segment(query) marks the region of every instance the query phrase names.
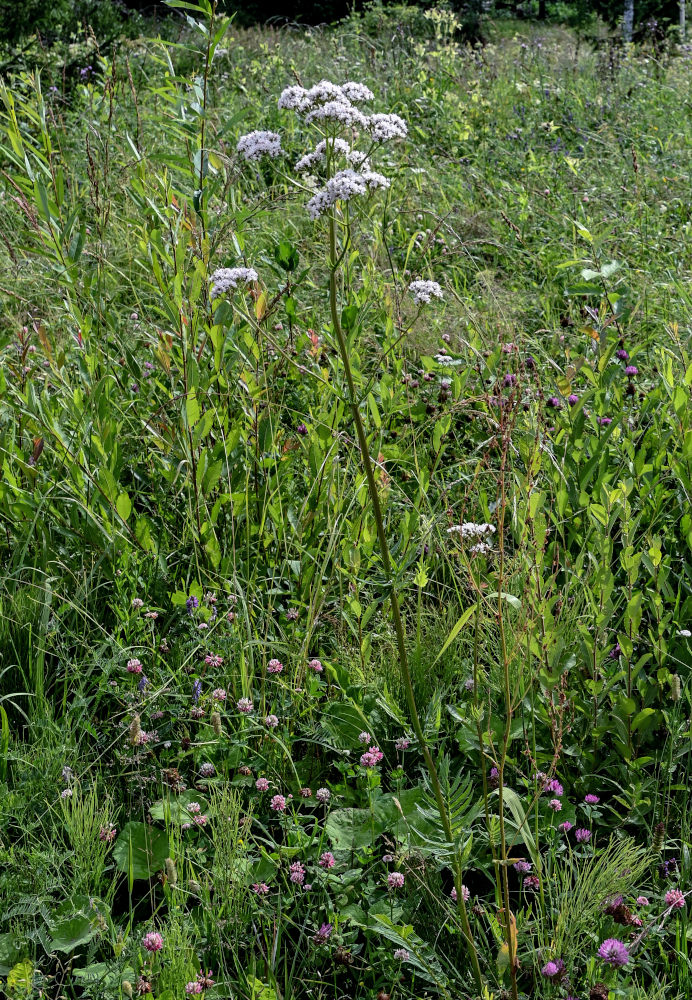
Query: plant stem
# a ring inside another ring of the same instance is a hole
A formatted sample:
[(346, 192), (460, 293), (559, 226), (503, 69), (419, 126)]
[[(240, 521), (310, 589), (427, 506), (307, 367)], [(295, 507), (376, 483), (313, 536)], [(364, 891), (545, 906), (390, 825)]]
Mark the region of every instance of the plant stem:
[[(440, 818), (446, 837), (452, 848), (454, 840), (451, 823), (446, 806), (439, 777), (419, 719), (408, 660), (404, 631), (399, 604), (394, 585), (391, 561), (386, 536), (382, 511), (364, 426), (358, 403), (346, 342), (338, 314), (337, 287), (337, 276), (340, 258), (337, 253), (336, 228), (334, 217), (329, 215), (330, 267), (329, 285), (331, 316), (348, 385), (349, 401), (353, 417), (376, 525), (379, 546), (389, 590), (392, 613), (396, 635), (400, 666), (412, 726), (421, 750), (433, 789)], [(456, 857), (454, 864), (457, 897), (463, 932), (470, 954), (474, 977), (478, 990), (482, 990), (482, 977), (478, 956), (472, 934), (462, 890), (462, 868)]]

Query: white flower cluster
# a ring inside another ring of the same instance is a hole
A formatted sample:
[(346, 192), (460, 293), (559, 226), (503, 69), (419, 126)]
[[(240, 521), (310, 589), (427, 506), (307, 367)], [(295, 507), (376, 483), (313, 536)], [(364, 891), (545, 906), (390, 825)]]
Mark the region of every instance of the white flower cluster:
[(460, 534), (463, 539), (476, 538), (481, 539), (496, 532), (495, 526), (489, 523), (483, 523), (465, 522), (461, 524), (452, 526), (447, 529), (447, 533), (452, 534)]
[(327, 181), (326, 185), (311, 198), (307, 205), (308, 210), (312, 219), (317, 219), (332, 207), (338, 201), (347, 201), (356, 196), (365, 194), (370, 190), (389, 187), (390, 181), (381, 174), (373, 171), (358, 173), (349, 168), (339, 172)]
[(281, 140), (279, 134), (269, 131), (260, 131), (256, 130), (241, 137), (238, 142), (236, 148), (238, 153), (243, 156), (246, 161), (257, 161), (266, 155), (276, 159), (281, 153)]
[(397, 138), (405, 138), (408, 132), (408, 128), (406, 122), (402, 118), (395, 114), (387, 114), (379, 113), (368, 117), (366, 126), (369, 133), (375, 141), (382, 142)]
[(413, 296), (415, 304), (417, 305), (430, 303), (433, 296), (442, 299), (443, 295), (440, 285), (436, 282), (431, 280), (418, 280), (413, 282), (409, 286), (409, 290)]
[(317, 106), (306, 115), (306, 122), (311, 123), (317, 121), (340, 124), (349, 127), (357, 126), (365, 129), (369, 120), (362, 112), (348, 101), (334, 100)]
[(374, 96), (370, 90), (365, 85), (355, 82), (348, 82), (340, 86), (326, 80), (322, 81), (309, 89), (298, 86), (292, 86), (284, 89), (279, 98), (278, 105), (280, 109), (293, 110), (300, 114), (306, 114), (327, 103), (332, 102), (345, 105), (373, 100)]
[(234, 268), (222, 268), (218, 269), (212, 274), (210, 279), (212, 286), (211, 298), (214, 299), (237, 288), (238, 283), (249, 283), (258, 280), (258, 274), (253, 268), (239, 267)]
[[(303, 156), (295, 165), (295, 169), (300, 172), (310, 169), (318, 163), (324, 161), (326, 158), (327, 140), (321, 140), (316, 147), (314, 151)], [(349, 160), (351, 151), (348, 143), (344, 140), (340, 138), (331, 139), (332, 152), (337, 153), (343, 153)]]

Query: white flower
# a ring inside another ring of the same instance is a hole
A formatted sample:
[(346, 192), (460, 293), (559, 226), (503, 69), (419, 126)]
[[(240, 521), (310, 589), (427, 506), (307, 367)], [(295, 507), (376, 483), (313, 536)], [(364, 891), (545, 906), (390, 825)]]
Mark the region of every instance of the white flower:
[(349, 127), (358, 126), (365, 129), (368, 119), (356, 107), (343, 100), (333, 100), (315, 107), (306, 117), (306, 122), (311, 123), (317, 121), (336, 123)]
[(430, 280), (418, 280), (413, 282), (409, 286), (409, 290), (412, 294), (416, 305), (425, 304), (430, 303), (433, 296), (441, 299), (443, 298), (441, 287), (437, 282)]
[(437, 354), (434, 359), (438, 364), (445, 367), (449, 367), (458, 366), (462, 364), (462, 359), (454, 359), (448, 355)]
[[(304, 171), (310, 169), (318, 163), (324, 161), (326, 158), (327, 140), (321, 140), (312, 153), (305, 154), (295, 165), (296, 171)], [(332, 153), (344, 153), (349, 160), (350, 158), (350, 146), (346, 141), (340, 138), (336, 138), (331, 141)]]
[(692, 636), (692, 632), (690, 630), (686, 629), (682, 629), (678, 631), (678, 635), (682, 637), (688, 638)]
[(213, 286), (211, 296), (214, 299), (226, 293), (230, 290), (235, 290), (239, 283), (249, 283), (258, 280), (258, 274), (253, 268), (239, 267), (234, 268), (225, 268), (217, 269), (211, 276), (210, 281)]
[(374, 99), (374, 95), (367, 86), (361, 83), (349, 81), (349, 82), (342, 84), (340, 88), (344, 96), (351, 102), (356, 103), (371, 101)]
[(316, 219), (329, 209), (338, 201), (347, 201), (357, 195), (362, 195), (367, 193), (366, 181), (352, 169), (347, 169), (337, 173), (334, 177), (328, 180), (326, 185), (311, 198), (307, 205), (311, 218)]
[(302, 86), (290, 86), (282, 91), (278, 101), (278, 105), (279, 109), (294, 110), (301, 112), (305, 110), (309, 107), (309, 103), (307, 99), (307, 91)]
[(447, 529), (447, 534), (460, 534), (463, 539), (472, 538), (483, 538), (489, 534), (494, 534), (496, 530), (495, 526), (489, 523), (465, 522), (461, 524), (452, 526)]
[(380, 173), (370, 170), (363, 170), (360, 175), (370, 190), (375, 190), (379, 188), (390, 188), (390, 180)]
[(408, 132), (408, 128), (406, 123), (402, 118), (395, 114), (374, 114), (366, 119), (366, 127), (372, 138), (376, 141), (384, 142), (396, 138), (405, 138)]
[(265, 155), (275, 158), (281, 154), (281, 140), (279, 134), (269, 131), (254, 131), (241, 137), (238, 142), (236, 149), (247, 161), (256, 161)]
[(369, 170), (370, 168), (368, 159), (365, 153), (359, 150), (351, 150), (346, 157), (351, 164), (359, 167), (363, 170)]

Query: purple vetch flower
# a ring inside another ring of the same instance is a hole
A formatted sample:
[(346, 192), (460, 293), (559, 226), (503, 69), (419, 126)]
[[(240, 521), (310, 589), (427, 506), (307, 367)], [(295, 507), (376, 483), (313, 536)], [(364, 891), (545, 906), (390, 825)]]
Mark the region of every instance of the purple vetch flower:
[(584, 803), (588, 805), (597, 805), (600, 801), (600, 797), (594, 794), (588, 793), (584, 799)]
[(532, 871), (532, 864), (529, 862), (521, 860), (523, 861), (517, 861), (513, 866), (515, 870), (519, 874), (526, 874)]
[(575, 837), (578, 843), (586, 843), (590, 841), (592, 834), (588, 829), (582, 828), (578, 828), (575, 832)]
[(629, 954), (627, 948), (624, 943), (617, 939), (609, 938), (602, 943), (598, 950), (598, 956), (605, 963), (614, 967), (621, 967), (625, 965), (629, 962)]
[(145, 690), (149, 683), (148, 678), (143, 673), (138, 684), (138, 689), (142, 694)]
[(195, 609), (199, 607), (199, 601), (197, 596), (190, 594), (185, 602), (188, 614), (192, 615)]
[(200, 679), (194, 681), (192, 692), (192, 699), (194, 705), (198, 703), (202, 693), (202, 684)]

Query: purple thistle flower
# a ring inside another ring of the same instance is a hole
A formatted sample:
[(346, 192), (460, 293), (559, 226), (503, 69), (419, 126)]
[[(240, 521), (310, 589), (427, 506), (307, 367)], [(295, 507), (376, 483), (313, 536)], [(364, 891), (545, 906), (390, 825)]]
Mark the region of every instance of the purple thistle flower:
[(619, 360), (624, 361), (629, 360), (629, 355), (627, 351), (621, 348), (616, 351), (616, 356)]
[(573, 393), (568, 396), (568, 403), (572, 406), (576, 405), (579, 401), (579, 396)]
[(617, 939), (609, 938), (602, 943), (598, 950), (598, 955), (603, 962), (614, 967), (620, 967), (627, 964), (629, 960), (629, 954), (627, 948), (624, 943)]

